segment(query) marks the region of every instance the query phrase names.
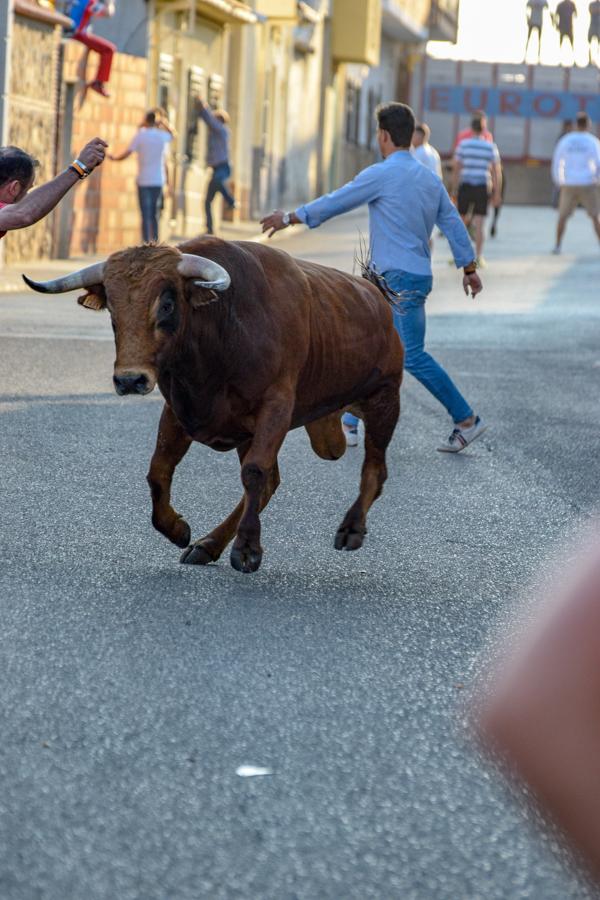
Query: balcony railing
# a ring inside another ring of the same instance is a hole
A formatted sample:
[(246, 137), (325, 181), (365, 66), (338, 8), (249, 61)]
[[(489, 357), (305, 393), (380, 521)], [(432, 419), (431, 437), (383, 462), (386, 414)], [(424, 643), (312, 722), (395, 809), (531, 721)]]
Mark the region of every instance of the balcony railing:
[(256, 23), (257, 17), (249, 3), (238, 0), (158, 0), (158, 7), (175, 11), (184, 11), (192, 10), (201, 14), (204, 13), (219, 22), (242, 23)]

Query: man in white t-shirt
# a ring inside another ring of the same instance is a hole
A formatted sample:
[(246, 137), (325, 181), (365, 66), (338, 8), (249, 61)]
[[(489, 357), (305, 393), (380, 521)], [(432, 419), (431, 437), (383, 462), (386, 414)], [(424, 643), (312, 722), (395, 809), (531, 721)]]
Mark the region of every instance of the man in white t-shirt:
[(142, 239), (145, 243), (158, 240), (158, 219), (163, 190), (166, 183), (166, 150), (174, 136), (165, 118), (157, 122), (156, 111), (149, 111), (146, 115), (142, 126), (134, 138), (128, 149), (119, 155), (109, 156), (114, 162), (126, 159), (134, 152), (138, 154), (138, 174), (137, 181), (139, 202), (142, 219)]
[(540, 58), (543, 25), (544, 19), (544, 11), (549, 8), (547, 0), (528, 0), (527, 7), (529, 11), (528, 24), (528, 34), (525, 52), (526, 54), (532, 35), (535, 30), (538, 34), (538, 62)]
[(575, 130), (563, 136), (556, 145), (552, 163), (552, 175), (555, 185), (560, 189), (559, 210), (556, 245), (553, 251), (556, 255), (560, 252), (567, 221), (580, 203), (592, 220), (596, 234), (600, 240), (600, 205), (598, 192), (600, 183), (600, 141), (590, 133), (590, 119), (586, 112), (580, 112), (577, 116)]
[(436, 149), (429, 143), (430, 135), (430, 128), (424, 123), (416, 125), (413, 137), (411, 149), (411, 153), (417, 160), (428, 168), (441, 179), (442, 177), (442, 168), (440, 155)]

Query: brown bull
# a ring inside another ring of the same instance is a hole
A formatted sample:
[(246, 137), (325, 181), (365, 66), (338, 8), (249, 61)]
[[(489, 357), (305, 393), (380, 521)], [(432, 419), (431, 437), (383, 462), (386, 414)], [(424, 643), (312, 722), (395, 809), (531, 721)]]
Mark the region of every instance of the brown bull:
[[(191, 241), (176, 248), (148, 245), (113, 254), (106, 262), (42, 285), (26, 280), (34, 289), (52, 294), (84, 287), (88, 292), (77, 301), (87, 308), (109, 308), (117, 347), (114, 382), (117, 393), (149, 393), (157, 383), (166, 401), (148, 476), (152, 497), (154, 527), (177, 545), (185, 548), (181, 562), (201, 565), (216, 561), (235, 536), (230, 562), (239, 572), (257, 571), (262, 558), (259, 515), (279, 484), (278, 453), (289, 429), (305, 426), (315, 453), (323, 459), (339, 459), (346, 449), (339, 412), (348, 406), (363, 418), (365, 427), (365, 455), (358, 498), (346, 515), (335, 537), (336, 549), (358, 550), (364, 540), (367, 511), (380, 494), (387, 474), (385, 454), (399, 416), (399, 393), (403, 364), (403, 349), (393, 325), (391, 309), (379, 290), (367, 281), (317, 264), (294, 259), (280, 250), (248, 242), (226, 242), (212, 238)], [(238, 450), (244, 496), (228, 517), (210, 533), (190, 545), (190, 526), (170, 505), (172, 474), (194, 440), (220, 451)]]

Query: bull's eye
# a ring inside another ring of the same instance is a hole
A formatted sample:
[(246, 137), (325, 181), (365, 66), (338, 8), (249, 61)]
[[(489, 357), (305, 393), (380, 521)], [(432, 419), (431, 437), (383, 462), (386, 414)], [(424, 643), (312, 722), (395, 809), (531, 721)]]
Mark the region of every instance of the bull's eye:
[(156, 317), (157, 326), (166, 330), (170, 330), (175, 327), (176, 297), (173, 289), (166, 289), (160, 295)]
[(166, 297), (161, 299), (159, 310), (159, 317), (164, 318), (170, 316), (174, 310), (174, 300), (170, 297)]

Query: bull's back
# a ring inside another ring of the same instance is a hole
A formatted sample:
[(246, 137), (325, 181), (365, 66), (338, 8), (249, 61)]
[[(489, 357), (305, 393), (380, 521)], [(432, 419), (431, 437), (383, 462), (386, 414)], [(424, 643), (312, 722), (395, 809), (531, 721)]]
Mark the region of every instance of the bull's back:
[(292, 338), (297, 352), (301, 348), (302, 363), (299, 375), (299, 391), (310, 401), (330, 393), (333, 385), (339, 395), (351, 390), (358, 384), (370, 384), (381, 375), (401, 375), (403, 360), (402, 346), (394, 327), (391, 307), (378, 289), (365, 279), (316, 263), (295, 258), (279, 249), (263, 245), (243, 243), (244, 248), (260, 262), (270, 284), (272, 293), (269, 299), (272, 315), (279, 320), (286, 339)]
[(338, 376), (345, 382), (345, 370), (350, 381), (358, 376), (364, 378), (372, 368), (378, 367), (383, 373), (402, 371), (402, 350), (400, 341), (394, 327), (391, 306), (376, 287), (365, 279), (312, 263), (297, 261), (307, 279), (311, 290), (310, 316), (312, 340), (311, 347), (315, 363), (321, 360), (328, 368), (333, 365), (341, 370)]

